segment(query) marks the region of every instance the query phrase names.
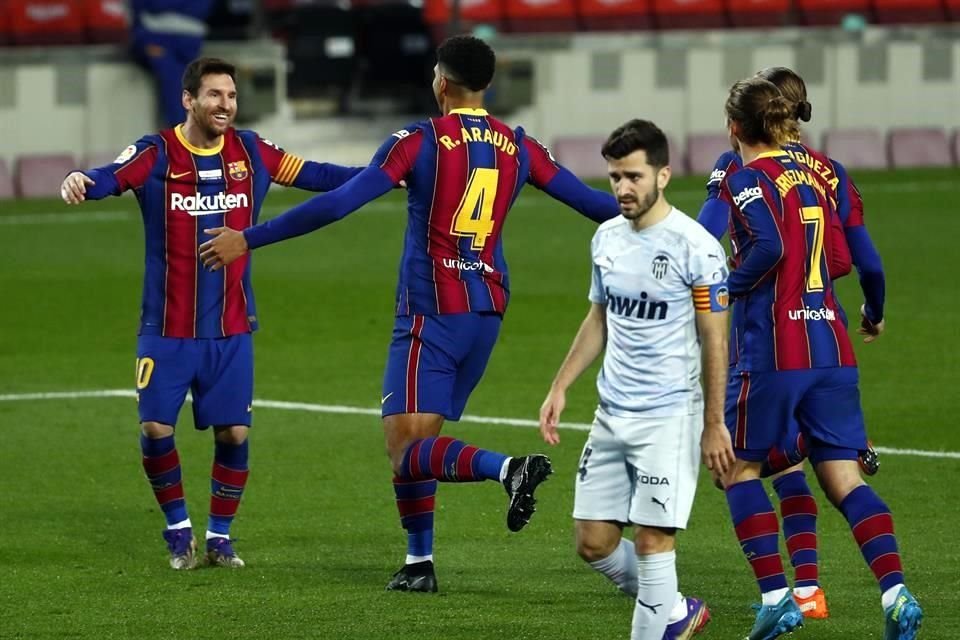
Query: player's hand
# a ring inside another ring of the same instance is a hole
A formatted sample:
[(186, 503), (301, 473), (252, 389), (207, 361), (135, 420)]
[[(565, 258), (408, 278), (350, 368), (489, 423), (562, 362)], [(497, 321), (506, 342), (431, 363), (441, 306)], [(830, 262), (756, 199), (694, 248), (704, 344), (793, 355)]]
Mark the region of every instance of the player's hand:
[(705, 424), (701, 439), (701, 447), (703, 463), (716, 476), (724, 476), (735, 463), (735, 457), (729, 432), (725, 425), (722, 421), (709, 421)]
[(79, 204), (85, 200), (86, 187), (96, 184), (91, 178), (79, 171), (74, 171), (65, 178), (61, 186), (61, 196), (65, 203), (70, 204)]
[(865, 311), (865, 305), (861, 305), (860, 310), (861, 322), (860, 326), (857, 330), (858, 334), (866, 336), (863, 340), (864, 343), (870, 343), (876, 340), (883, 332), (885, 328), (885, 321), (881, 320), (876, 323), (871, 322), (867, 317)]
[(540, 432), (545, 442), (551, 445), (557, 445), (560, 441), (558, 430), (559, 419), (561, 414), (565, 407), (565, 392), (557, 389), (551, 388), (540, 409), (539, 424)]
[(205, 234), (216, 236), (212, 239), (199, 246), (200, 258), (204, 265), (212, 271), (216, 271), (236, 260), (248, 251), (248, 246), (243, 233), (228, 227), (205, 229)]

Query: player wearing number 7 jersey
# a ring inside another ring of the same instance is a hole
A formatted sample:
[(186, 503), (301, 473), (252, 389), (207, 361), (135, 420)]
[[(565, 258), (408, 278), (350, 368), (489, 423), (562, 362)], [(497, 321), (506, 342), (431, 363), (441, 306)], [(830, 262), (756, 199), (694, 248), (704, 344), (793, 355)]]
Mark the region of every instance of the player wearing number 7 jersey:
[(252, 249), (306, 233), (340, 219), (405, 180), (408, 190), (408, 218), (396, 297), (396, 320), (384, 378), (382, 412), (387, 451), (395, 473), (394, 486), (401, 521), (409, 536), (406, 563), (386, 587), (396, 591), (437, 591), (432, 554), (434, 506), (437, 482), (502, 481), (509, 497), (507, 527), (516, 532), (526, 525), (534, 511), (534, 490), (551, 472), (549, 459), (541, 455), (514, 458), (439, 436), (444, 420), (458, 420), (489, 359), (509, 299), (509, 283), (500, 235), (507, 215), (524, 184), (528, 182), (599, 223), (619, 215), (619, 205), (611, 194), (587, 187), (553, 160), (548, 151), (520, 128), (512, 129), (483, 110), (483, 94), (494, 76), (495, 54), (486, 43), (474, 37), (456, 36), (439, 46), (433, 88), (443, 116), (419, 122), (392, 135), (379, 149), (369, 167), (339, 189), (309, 201), (275, 219), (242, 232), (215, 229), (216, 238), (200, 248), (203, 260), (214, 269), (228, 263)]
[(884, 640), (913, 640), (921, 624), (922, 609), (906, 587), (890, 509), (858, 473), (857, 453), (867, 445), (858, 387), (858, 373), (842, 310), (835, 296), (824, 245), (826, 219), (835, 212), (826, 187), (782, 148), (788, 138), (795, 108), (769, 80), (753, 78), (734, 84), (726, 104), (729, 132), (744, 161), (743, 168), (725, 178), (723, 190), (732, 207), (731, 241), (736, 265), (727, 282), (739, 312), (734, 314), (737, 363), (728, 388), (726, 419), (737, 461), (723, 480), (734, 527), (743, 551), (756, 576), (763, 600), (748, 640), (772, 640), (802, 624), (802, 614), (787, 586), (778, 547), (779, 525), (760, 477), (762, 462), (795, 420), (810, 449), (809, 457), (826, 496), (846, 518), (857, 543), (880, 588), (885, 620)]

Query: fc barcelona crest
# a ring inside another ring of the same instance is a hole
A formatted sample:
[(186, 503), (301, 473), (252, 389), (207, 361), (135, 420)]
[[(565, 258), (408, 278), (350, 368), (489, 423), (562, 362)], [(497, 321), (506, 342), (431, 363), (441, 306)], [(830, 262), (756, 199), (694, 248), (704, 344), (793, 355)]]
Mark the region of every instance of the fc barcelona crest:
[(248, 175), (248, 171), (245, 160), (236, 161), (228, 163), (228, 172), (230, 177), (235, 181), (243, 181)]
[(668, 258), (666, 255), (660, 254), (653, 259), (652, 266), (652, 273), (656, 279), (662, 279), (667, 272), (668, 264)]

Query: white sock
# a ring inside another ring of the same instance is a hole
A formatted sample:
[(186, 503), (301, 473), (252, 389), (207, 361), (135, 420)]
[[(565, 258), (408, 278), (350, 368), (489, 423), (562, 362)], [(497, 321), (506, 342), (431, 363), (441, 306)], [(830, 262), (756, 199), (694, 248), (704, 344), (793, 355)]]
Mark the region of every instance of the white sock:
[(762, 593), (762, 606), (774, 606), (778, 604), (789, 591), (788, 587), (767, 592)]
[(896, 599), (900, 590), (906, 585), (900, 583), (884, 591), (881, 597), (881, 603), (884, 611), (891, 607), (896, 603)]
[(635, 551), (635, 543), (622, 537), (619, 544), (609, 556), (600, 560), (589, 562), (590, 566), (608, 578), (624, 593), (632, 598), (637, 598), (637, 557)]
[(632, 620), (631, 640), (660, 640), (665, 632), (670, 614), (675, 604), (678, 582), (676, 571), (676, 551), (642, 556), (638, 556), (638, 593)]
[(509, 464), (512, 459), (511, 457), (507, 457), (503, 463), (500, 470), (500, 483), (504, 482), (507, 476)]
[(184, 528), (192, 528), (191, 522), (189, 518), (174, 524), (166, 526), (167, 530), (174, 530)]
[(421, 562), (429, 561), (433, 561), (433, 555), (431, 554), (420, 556), (411, 555), (407, 554), (405, 564), (413, 564)]
[(227, 534), (216, 533), (208, 530), (206, 532), (205, 539), (208, 541), (215, 538), (220, 538), (229, 539), (229, 535)]
[(818, 586), (808, 586), (806, 587), (795, 587), (793, 591), (795, 596), (802, 598), (808, 598), (814, 595), (819, 588)]
[(676, 595), (676, 601), (668, 619), (668, 625), (679, 621), (683, 619), (687, 616), (687, 604), (684, 596), (678, 591)]

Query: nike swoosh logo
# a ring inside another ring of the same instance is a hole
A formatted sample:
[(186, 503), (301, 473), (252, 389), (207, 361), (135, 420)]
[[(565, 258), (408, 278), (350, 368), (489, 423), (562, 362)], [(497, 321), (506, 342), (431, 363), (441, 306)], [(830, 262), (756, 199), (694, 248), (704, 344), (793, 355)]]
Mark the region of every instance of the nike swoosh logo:
[(248, 404), (247, 408), (247, 412), (250, 413), (252, 412), (252, 405)]
[(389, 393), (381, 399), (381, 405), (385, 404), (385, 403), (393, 394), (393, 392)]
[(177, 179), (191, 174), (193, 172), (191, 171), (185, 171), (187, 172), (177, 173), (176, 174), (172, 173), (170, 174), (171, 179)]

